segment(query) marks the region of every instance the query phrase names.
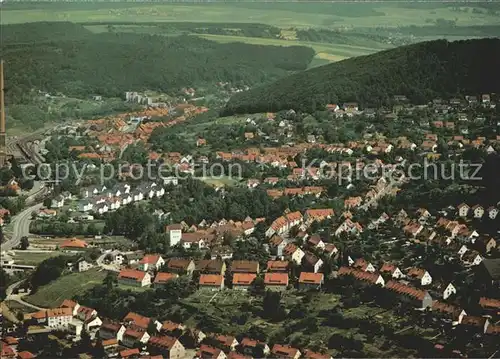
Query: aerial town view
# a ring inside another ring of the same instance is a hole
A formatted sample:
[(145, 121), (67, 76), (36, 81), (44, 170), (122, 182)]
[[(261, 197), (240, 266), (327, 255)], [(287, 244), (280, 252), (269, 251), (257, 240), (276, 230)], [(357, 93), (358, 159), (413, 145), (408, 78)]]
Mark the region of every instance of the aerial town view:
[(500, 1), (411, 1), (215, 0), (211, 1), (3, 0), (0, 4), (0, 265), (0, 359), (67, 358), (174, 359), (500, 358)]

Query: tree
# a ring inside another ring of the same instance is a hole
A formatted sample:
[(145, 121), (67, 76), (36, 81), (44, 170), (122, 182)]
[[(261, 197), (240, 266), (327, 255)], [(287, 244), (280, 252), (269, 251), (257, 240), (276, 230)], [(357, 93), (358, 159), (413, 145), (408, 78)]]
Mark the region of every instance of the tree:
[(62, 256), (57, 256), (45, 260), (40, 263), (31, 276), (30, 281), (32, 287), (34, 291), (39, 287), (48, 283), (60, 277), (65, 269), (68, 261), (73, 258)]
[(26, 250), (29, 246), (30, 245), (28, 237), (24, 236), (21, 238), (20, 245), (20, 249), (22, 250)]
[(10, 280), (10, 278), (6, 271), (2, 268), (0, 268), (0, 300), (1, 300), (5, 299), (6, 293), (6, 289)]
[(109, 290), (113, 289), (117, 283), (117, 278), (115, 274), (111, 272), (108, 272), (107, 276), (104, 278), (103, 283)]
[(276, 292), (271, 291), (267, 290), (264, 296), (263, 303), (263, 317), (275, 321), (279, 321), (283, 320), (286, 316), (285, 310), (281, 304), (281, 294)]
[(51, 198), (46, 198), (45, 200), (44, 198), (43, 205), (44, 207), (48, 208), (52, 207), (51, 206), (52, 201)]

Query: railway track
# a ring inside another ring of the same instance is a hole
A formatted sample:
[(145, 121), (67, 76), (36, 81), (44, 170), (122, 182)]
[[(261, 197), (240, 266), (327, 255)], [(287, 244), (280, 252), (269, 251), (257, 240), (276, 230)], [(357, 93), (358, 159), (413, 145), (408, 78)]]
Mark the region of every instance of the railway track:
[(27, 137), (20, 140), (16, 141), (13, 145), (21, 154), (27, 161), (30, 161), (35, 164), (39, 164), (43, 163), (43, 159), (37, 152), (33, 147), (33, 143), (34, 139), (32, 135), (31, 137)]

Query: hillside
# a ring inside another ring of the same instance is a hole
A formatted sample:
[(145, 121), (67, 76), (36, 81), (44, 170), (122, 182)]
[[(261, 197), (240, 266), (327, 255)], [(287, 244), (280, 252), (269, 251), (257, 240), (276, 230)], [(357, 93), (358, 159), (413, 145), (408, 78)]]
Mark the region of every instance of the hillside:
[(500, 39), (480, 39), (452, 42), (442, 40), (425, 42), (384, 51), (375, 54), (348, 59), (340, 62), (319, 67), (281, 79), (271, 84), (257, 87), (249, 91), (237, 94), (231, 98), (223, 111), (223, 115), (238, 113), (251, 113), (289, 109), (309, 111), (323, 107), (328, 103), (341, 103), (355, 100), (364, 106), (375, 106), (388, 103), (394, 95), (405, 95), (415, 103), (422, 103), (436, 97), (446, 97), (458, 94), (500, 92)]
[(81, 25), (62, 22), (58, 23), (35, 23), (2, 26), (2, 56), (6, 63), (6, 95), (8, 104), (29, 102), (27, 95), (33, 89), (63, 93), (68, 96), (83, 97), (93, 94), (99, 94), (109, 97), (120, 96), (127, 90), (151, 90), (170, 91), (187, 86), (195, 86), (210, 82), (228, 81), (234, 84), (258, 84), (284, 77), (292, 72), (306, 69), (315, 53), (311, 48), (297, 46), (287, 47), (253, 45), (238, 43), (221, 44), (194, 36), (183, 35), (170, 37), (142, 34), (108, 33), (92, 34)]

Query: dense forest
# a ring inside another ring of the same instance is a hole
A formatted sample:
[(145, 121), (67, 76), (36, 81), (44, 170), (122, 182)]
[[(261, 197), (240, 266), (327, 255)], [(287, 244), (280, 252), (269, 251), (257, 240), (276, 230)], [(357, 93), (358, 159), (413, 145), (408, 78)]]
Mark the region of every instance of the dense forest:
[(260, 86), (246, 92), (237, 94), (231, 98), (223, 112), (224, 116), (235, 113), (251, 113), (267, 111), (275, 111), (292, 108), (298, 110), (309, 111), (322, 107), (328, 103), (341, 103), (355, 100), (364, 106), (378, 106), (387, 103), (395, 95), (405, 95), (415, 103), (423, 103), (436, 97), (445, 97), (461, 94), (496, 93), (500, 91), (500, 39), (481, 39), (450, 42), (443, 40), (425, 42), (384, 51), (371, 55), (354, 58), (312, 69), (308, 71), (292, 75), (269, 85)]
[(116, 33), (93, 34), (80, 25), (62, 22), (58, 23), (37, 23), (2, 26), (3, 40), (3, 57), (6, 63), (5, 69), (7, 82), (6, 91), (7, 100), (9, 104), (29, 101), (25, 94), (34, 88), (46, 91), (63, 93), (68, 96), (85, 96), (96, 94), (112, 97), (121, 96), (124, 91), (152, 89), (163, 91), (185, 86), (192, 86), (208, 82), (227, 81), (236, 84), (255, 84), (273, 80), (295, 71), (306, 69), (315, 53), (312, 49), (305, 47), (283, 47), (252, 45), (240, 43), (221, 44), (196, 37), (184, 35), (169, 37), (162, 36)]

